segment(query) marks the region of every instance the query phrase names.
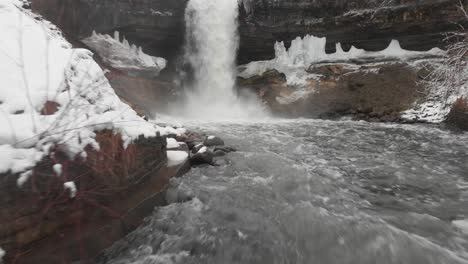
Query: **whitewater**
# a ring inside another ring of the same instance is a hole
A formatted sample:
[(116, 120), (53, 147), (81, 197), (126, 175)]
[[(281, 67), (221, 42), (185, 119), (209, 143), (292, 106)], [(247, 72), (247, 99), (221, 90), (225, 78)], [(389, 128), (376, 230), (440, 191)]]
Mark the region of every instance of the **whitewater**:
[(181, 178), (172, 179), (166, 197), (170, 205), (156, 208), (142, 226), (108, 250), (100, 259), (100, 263), (200, 263), (266, 263), (322, 263), (360, 263), (410, 263), (415, 264), (468, 263), (468, 174), (467, 134), (456, 134), (428, 125), (402, 125), (344, 121), (302, 120), (278, 120), (274, 122), (257, 122), (195, 123), (186, 125), (191, 129), (222, 137), (228, 145), (236, 147), (239, 151), (217, 159), (218, 167), (196, 167)]
[(263, 118), (267, 116), (266, 112), (253, 94), (239, 94), (235, 88), (237, 71), (236, 66), (236, 57), (239, 44), (238, 23), (238, 0), (190, 0), (187, 6), (185, 15), (186, 27), (184, 62), (190, 66), (192, 76), (185, 86), (185, 96), (184, 100), (175, 104), (171, 107), (170, 114), (191, 119), (196, 118), (201, 119), (218, 120), (252, 118)]
[[(181, 178), (172, 178), (166, 194), (167, 206), (157, 207), (141, 226), (107, 250), (97, 259), (97, 263), (130, 264), (212, 264), (250, 263), (281, 264), (289, 263), (302, 264), (318, 263), (323, 264), (387, 264), (406, 263), (417, 264), (468, 263), (468, 167), (467, 134), (454, 134), (437, 126), (419, 125), (383, 124), (347, 121), (265, 119), (264, 111), (258, 102), (245, 100), (235, 92), (235, 59), (238, 45), (237, 22), (237, 0), (190, 0), (186, 12), (187, 31), (185, 59), (192, 67), (193, 80), (188, 87), (185, 102), (177, 105), (173, 113), (185, 118), (184, 125), (190, 130), (223, 138), (227, 145), (235, 147), (238, 151), (216, 159), (217, 166), (202, 166), (193, 168)], [(320, 41), (310, 38), (315, 44)]]

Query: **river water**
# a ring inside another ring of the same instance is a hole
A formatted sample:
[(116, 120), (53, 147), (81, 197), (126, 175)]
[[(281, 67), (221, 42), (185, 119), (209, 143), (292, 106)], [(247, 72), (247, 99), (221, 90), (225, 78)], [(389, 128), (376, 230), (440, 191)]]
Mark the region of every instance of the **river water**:
[(142, 226), (107, 250), (100, 263), (185, 263), (214, 263), (219, 264), (242, 263), (316, 263), (320, 264), (411, 263), (468, 263), (468, 229), (462, 227), (468, 223), (468, 193), (468, 134), (457, 134), (427, 125), (374, 124), (363, 122), (307, 120), (291, 120), (263, 123), (204, 123), (188, 125), (192, 129), (222, 137), (228, 145), (236, 147), (239, 151), (218, 159), (219, 167), (196, 167), (181, 178), (173, 179), (167, 195), (170, 205), (156, 208)]

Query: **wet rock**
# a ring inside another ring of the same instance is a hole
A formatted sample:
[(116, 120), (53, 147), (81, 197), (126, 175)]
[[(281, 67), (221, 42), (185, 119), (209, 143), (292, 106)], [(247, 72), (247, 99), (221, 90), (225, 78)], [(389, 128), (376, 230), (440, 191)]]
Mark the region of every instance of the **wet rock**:
[(231, 152), (235, 152), (238, 150), (233, 147), (227, 146), (218, 146), (214, 148), (214, 150), (215, 152), (219, 150), (220, 151), (226, 152), (227, 153)]
[(175, 139), (179, 142), (186, 142), (188, 140), (188, 136), (185, 134), (179, 134), (181, 135), (177, 135)]
[(193, 147), (191, 150), (193, 154), (195, 154), (199, 152), (203, 147), (206, 147), (202, 144), (200, 143), (194, 146)]
[(177, 134), (167, 134), (166, 136), (167, 138), (171, 138), (176, 139), (177, 138)]
[(189, 132), (185, 134), (187, 138), (185, 142), (188, 146), (190, 150), (191, 150), (200, 143), (201, 145), (204, 140), (203, 136), (195, 132)]
[(227, 155), (225, 154), (227, 153), (221, 150), (215, 150), (214, 152), (214, 156), (218, 157), (223, 156)]
[(253, 76), (250, 78), (246, 78), (238, 77), (237, 82), (241, 85), (246, 86), (268, 84), (278, 84), (285, 83), (286, 81), (286, 77), (284, 73), (281, 73), (276, 70), (267, 70), (267, 71), (260, 75)]
[(454, 104), (448, 116), (446, 121), (449, 126), (450, 127), (466, 131), (468, 131), (468, 100), (463, 98), (459, 98)]
[(205, 136), (204, 145), (207, 146), (220, 146), (224, 145), (224, 141), (220, 138), (216, 136), (207, 136), (206, 138)]
[(214, 165), (213, 158), (214, 160), (214, 153), (208, 150), (207, 150), (203, 152), (198, 152), (190, 157), (190, 161), (191, 165), (198, 165), (205, 164)]

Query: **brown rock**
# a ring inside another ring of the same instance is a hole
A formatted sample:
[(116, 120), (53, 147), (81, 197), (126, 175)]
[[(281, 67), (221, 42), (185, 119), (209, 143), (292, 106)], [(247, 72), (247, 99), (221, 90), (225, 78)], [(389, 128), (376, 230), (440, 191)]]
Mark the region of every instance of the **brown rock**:
[(446, 120), (447, 124), (452, 127), (466, 131), (468, 131), (468, 100), (464, 98), (459, 98), (454, 104)]

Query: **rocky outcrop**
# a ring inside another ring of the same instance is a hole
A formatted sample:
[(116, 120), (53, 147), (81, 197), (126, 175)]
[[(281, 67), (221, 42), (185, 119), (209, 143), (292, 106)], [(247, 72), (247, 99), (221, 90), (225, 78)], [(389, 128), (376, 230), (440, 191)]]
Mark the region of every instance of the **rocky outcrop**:
[[(450, 0), (404, 0), (386, 1), (387, 6), (381, 5), (384, 1), (362, 0), (351, 0), (347, 1), (337, 0), (326, 1), (308, 0), (291, 1), (283, 0), (244, 0), (240, 21), (240, 33), (241, 37), (239, 59), (241, 63), (257, 60), (267, 60), (274, 57), (273, 44), (277, 41), (285, 41), (287, 47), (294, 38), (308, 34), (327, 38), (327, 53), (334, 52), (336, 42), (341, 42), (345, 50), (349, 49), (351, 45), (371, 51), (382, 50), (390, 43), (391, 39), (399, 40), (403, 48), (411, 50), (426, 50), (438, 46), (443, 46), (444, 33), (458, 29), (458, 24), (467, 25), (466, 19), (458, 7), (460, 1)], [(463, 1), (466, 6), (468, 1)]]
[(268, 71), (259, 76), (246, 79), (238, 78), (240, 89), (247, 89), (255, 91), (270, 108), (274, 113), (288, 117), (334, 118), (349, 115), (356, 119), (362, 120), (391, 122), (400, 121), (399, 113), (410, 108), (416, 103), (423, 98), (425, 93), (424, 88), (419, 81), (423, 78), (425, 73), (422, 66), (418, 66), (414, 63), (394, 61), (368, 64), (343, 64), (339, 63), (317, 64), (310, 66), (307, 71), (317, 76), (307, 80), (308, 84), (300, 88), (287, 85), (285, 76), (275, 70)]
[(448, 115), (446, 121), (449, 126), (458, 129), (466, 131), (468, 131), (468, 100), (463, 98), (461, 98), (456, 101)]
[[(6, 260), (17, 263), (68, 263), (76, 260), (90, 258), (137, 226), (155, 204), (161, 204), (162, 197), (153, 196), (163, 191), (170, 178), (181, 174), (184, 166), (166, 167), (166, 137), (141, 138), (124, 148), (121, 136), (110, 131), (97, 132), (96, 141), (101, 145), (99, 150), (88, 149), (86, 159), (78, 158), (70, 160), (66, 154), (61, 152), (58, 147), (35, 167), (29, 180), (20, 187), (17, 186), (17, 175), (9, 174), (0, 175), (0, 223), (0, 247), (7, 251)], [(67, 189), (65, 182), (72, 182), (76, 189)], [(60, 170), (55, 169), (55, 164), (61, 164)], [(151, 200), (149, 204), (142, 201)]]

